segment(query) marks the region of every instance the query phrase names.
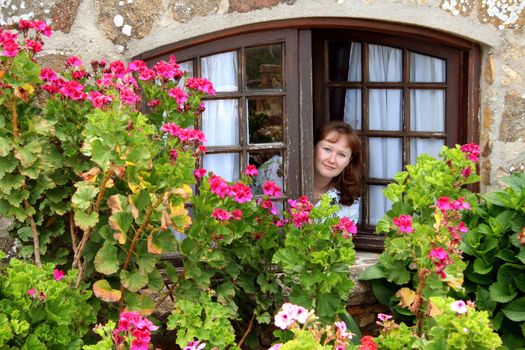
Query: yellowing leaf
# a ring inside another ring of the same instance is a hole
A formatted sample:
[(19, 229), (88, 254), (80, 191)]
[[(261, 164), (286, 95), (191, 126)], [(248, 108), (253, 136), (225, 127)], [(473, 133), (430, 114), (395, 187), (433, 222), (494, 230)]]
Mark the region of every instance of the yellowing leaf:
[(443, 314), (443, 310), (442, 310), (433, 303), (431, 299), (428, 304), (428, 307), (427, 312), (428, 316), (432, 317), (436, 316), (441, 315)]
[(148, 237), (147, 240), (147, 244), (148, 252), (154, 254), (162, 254), (163, 251), (161, 247), (157, 246), (153, 241), (154, 235), (156, 231), (152, 231)]
[(162, 210), (161, 221), (161, 230), (167, 230), (171, 223), (170, 217), (167, 211), (166, 210)]
[[(107, 203), (113, 215), (115, 212), (119, 212), (123, 210), (122, 209), (120, 198), (119, 195), (113, 195), (108, 198)], [(117, 230), (119, 229), (117, 228), (111, 227), (113, 228)]]
[(191, 187), (186, 184), (185, 184), (181, 187), (177, 188), (171, 192), (174, 193), (172, 194), (178, 195), (183, 199), (187, 199), (191, 197), (193, 193)]
[(98, 281), (94, 283), (93, 288), (94, 293), (96, 297), (104, 301), (109, 302), (118, 302), (121, 297), (121, 292), (118, 290), (112, 288), (108, 281), (103, 279)]
[(170, 211), (171, 209), (170, 215), (171, 223), (176, 230), (183, 232), (191, 225), (192, 221), (187, 210), (184, 205), (184, 203), (180, 203), (179, 205), (174, 206), (170, 203)]
[(93, 167), (93, 168), (86, 172), (80, 174), (80, 176), (85, 182), (90, 183), (95, 182), (97, 178), (98, 174), (100, 174), (101, 170), (97, 167)]
[(404, 287), (397, 291), (395, 295), (400, 298), (400, 301), (398, 305), (404, 308), (406, 308), (410, 307), (413, 303), (415, 299), (416, 293), (412, 290), (410, 288)]

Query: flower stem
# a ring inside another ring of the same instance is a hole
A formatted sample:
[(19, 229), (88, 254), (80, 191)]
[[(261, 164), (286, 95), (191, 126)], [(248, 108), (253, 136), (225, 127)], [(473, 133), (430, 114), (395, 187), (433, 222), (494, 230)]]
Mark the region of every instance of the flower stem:
[(249, 322), (248, 326), (246, 330), (238, 344), (238, 347), (241, 348), (247, 337), (250, 333), (252, 331), (253, 325), (255, 318), (255, 313), (254, 313), (251, 318)]
[[(39, 234), (37, 230), (36, 224), (34, 220), (33, 215), (28, 215), (27, 219), (30, 225), (33, 239), (34, 252), (35, 260), (35, 264), (37, 267), (41, 267), (40, 247), (39, 238)], [(12, 134), (13, 140), (16, 145), (19, 137), (18, 118), (17, 105), (16, 98), (13, 98), (10, 105), (11, 109), (11, 114)], [(31, 206), (26, 198), (23, 202), (24, 209), (28, 212)]]
[[(164, 196), (160, 196), (158, 200), (153, 205), (149, 207), (144, 215), (144, 221), (136, 232), (132, 241), (125, 260), (122, 270), (127, 270), (128, 267), (131, 261), (131, 257), (133, 254), (139, 239), (146, 226), (149, 224), (151, 216), (153, 212), (163, 201)], [(122, 312), (124, 308), (123, 302), (124, 292), (124, 287), (121, 280), (121, 285), (120, 289), (121, 293), (121, 297), (119, 303), (119, 312)]]
[[(92, 227), (85, 230), (81, 240), (75, 254), (72, 266), (75, 267), (79, 267), (81, 257), (92, 232)], [(93, 210), (95, 213), (99, 212), (100, 205), (102, 201), (108, 181), (110, 180), (113, 175), (113, 170), (110, 169), (105, 172), (104, 176), (97, 199)], [(77, 280), (77, 288), (78, 284), (82, 278), (82, 274), (79, 274), (79, 280)]]

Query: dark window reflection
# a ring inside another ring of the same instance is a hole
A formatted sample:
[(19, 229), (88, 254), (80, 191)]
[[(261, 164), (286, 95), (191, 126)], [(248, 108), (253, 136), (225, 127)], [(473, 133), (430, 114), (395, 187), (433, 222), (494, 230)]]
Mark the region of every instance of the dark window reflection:
[(276, 89), (282, 90), (283, 86), (282, 52), (281, 45), (268, 46), (251, 48), (246, 48), (245, 51), (247, 81), (246, 86), (248, 90), (253, 90)]
[(354, 82), (362, 81), (361, 58), (361, 43), (355, 42), (344, 42), (334, 41), (328, 43), (329, 59), (329, 80), (336, 82), (338, 81), (343, 82), (347, 81)]
[(281, 97), (270, 97), (268, 98), (252, 98), (247, 100), (248, 118), (249, 143), (253, 144), (258, 143), (283, 142), (283, 102)]

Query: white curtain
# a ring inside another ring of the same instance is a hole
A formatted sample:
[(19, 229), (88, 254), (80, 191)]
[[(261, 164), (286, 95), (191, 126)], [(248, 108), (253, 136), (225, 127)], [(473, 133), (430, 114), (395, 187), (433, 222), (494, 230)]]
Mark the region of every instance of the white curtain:
[[(401, 130), (402, 123), (402, 92), (398, 89), (371, 89), (369, 96), (369, 119), (370, 129), (377, 130)], [(402, 146), (401, 139), (395, 138), (369, 138), (370, 176), (376, 178), (392, 178), (395, 173), (402, 170)], [(370, 81), (377, 82), (398, 82), (402, 80), (402, 51), (394, 48), (376, 45), (369, 45), (369, 73)], [(392, 205), (381, 192), (382, 186), (369, 186), (370, 200), (370, 219), (372, 224), (377, 222)]]
[[(445, 91), (434, 89), (415, 89), (411, 91), (410, 107), (411, 125), (411, 130), (416, 131), (428, 131), (443, 132), (445, 128)], [(410, 73), (411, 81), (416, 82), (445, 82), (446, 64), (444, 60), (412, 52), (410, 55)], [(417, 157), (422, 153), (426, 153), (436, 158), (444, 143), (443, 139), (416, 139), (411, 140), (410, 151), (410, 158), (411, 163), (415, 163)]]
[[(345, 97), (344, 116), (344, 121), (350, 125), (356, 130), (360, 130), (362, 126), (362, 108), (361, 89), (347, 89)], [(350, 47), (349, 66), (347, 81), (358, 82), (362, 80), (361, 57), (361, 43), (356, 43), (352, 42)]]
[[(205, 102), (206, 109), (202, 116), (202, 129), (207, 139), (206, 146), (230, 146), (239, 144), (239, 124), (238, 99), (222, 99), (220, 100), (209, 100)], [(201, 59), (202, 71), (202, 76), (206, 78), (212, 82), (214, 87), (217, 92), (238, 91), (238, 73), (237, 52), (233, 51), (210, 56)], [(234, 181), (238, 179), (239, 175), (239, 155), (235, 153), (227, 153), (225, 154), (214, 154), (206, 155), (203, 159), (203, 164), (204, 168), (217, 174), (229, 181)]]

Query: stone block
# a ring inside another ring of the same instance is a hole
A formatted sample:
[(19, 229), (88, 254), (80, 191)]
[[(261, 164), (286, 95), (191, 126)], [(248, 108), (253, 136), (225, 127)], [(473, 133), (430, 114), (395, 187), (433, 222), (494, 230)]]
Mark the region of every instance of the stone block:
[(69, 33), (74, 22), (77, 16), (77, 11), (80, 4), (82, 0), (61, 0), (55, 4), (52, 9), (51, 16), (53, 21), (52, 26), (55, 31), (60, 31), (65, 33)]
[(499, 139), (504, 142), (514, 142), (520, 139), (525, 141), (525, 98), (515, 93), (509, 93), (505, 96), (504, 105), (504, 110), (499, 130)]
[(115, 0), (96, 0), (98, 11), (98, 23), (102, 31), (106, 36), (110, 40), (116, 45), (120, 45), (124, 46), (132, 39), (141, 39), (150, 33), (160, 15), (164, 11), (163, 0), (125, 0), (119, 1), (117, 6), (115, 6)]
[(260, 9), (273, 7), (281, 3), (292, 5), (297, 1), (295, 0), (230, 0), (229, 12), (237, 12), (244, 13)]
[(195, 17), (204, 17), (208, 15), (217, 13), (220, 6), (221, 0), (193, 1), (195, 0), (174, 0), (168, 6), (171, 16), (175, 21), (184, 23), (189, 21)]
[(495, 74), (494, 67), (494, 59), (492, 55), (488, 55), (485, 61), (484, 78), (486, 83), (490, 85), (493, 84)]

